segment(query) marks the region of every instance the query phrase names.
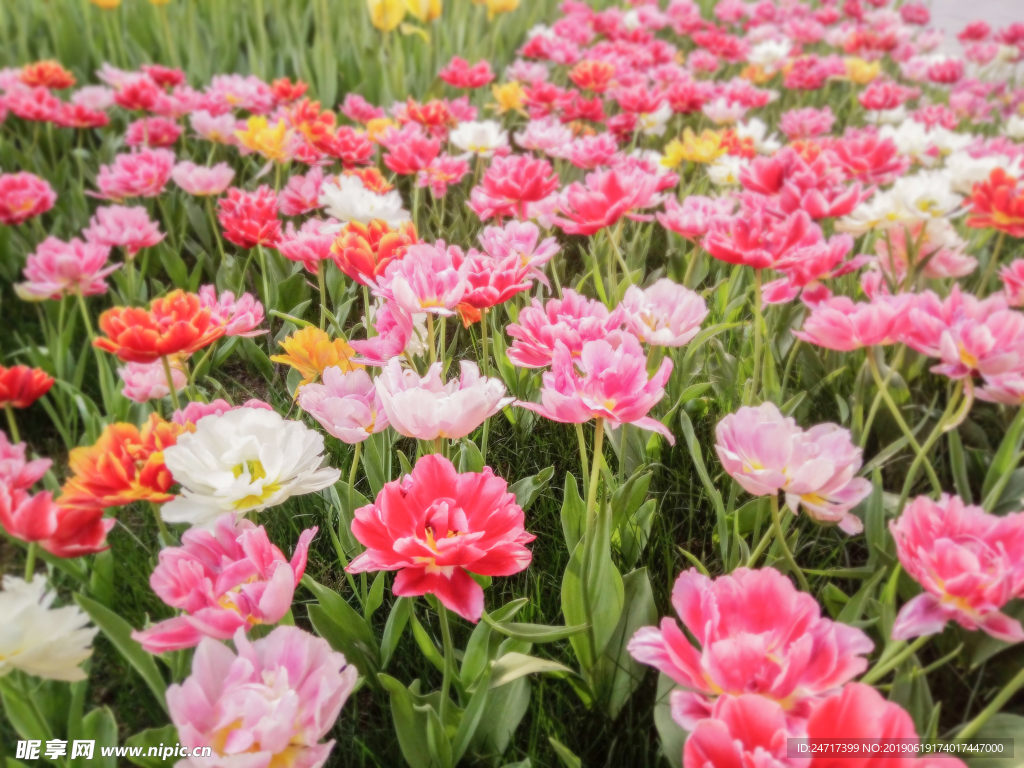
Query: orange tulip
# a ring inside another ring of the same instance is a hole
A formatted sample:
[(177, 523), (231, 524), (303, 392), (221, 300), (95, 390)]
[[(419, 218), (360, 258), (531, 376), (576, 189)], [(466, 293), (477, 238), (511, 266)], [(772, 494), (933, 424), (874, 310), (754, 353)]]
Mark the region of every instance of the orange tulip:
[(17, 365), (9, 368), (0, 366), (0, 408), (10, 407), (19, 408), (27, 408), (49, 391), (55, 380), (43, 370), (22, 365)]
[(1024, 190), (1018, 184), (1018, 180), (1000, 168), (995, 168), (987, 179), (974, 185), (971, 201), (972, 208), (966, 223), (970, 228), (986, 228), (990, 227), (1015, 237), (1024, 237)]
[(23, 83), (31, 87), (43, 86), (50, 89), (59, 90), (75, 86), (76, 80), (73, 74), (56, 61), (52, 60), (44, 60), (23, 66), (18, 79)]
[(141, 430), (131, 423), (117, 423), (107, 426), (94, 446), (74, 448), (69, 454), (69, 467), (74, 475), (65, 483), (57, 503), (63, 507), (86, 509), (100, 509), (125, 505), (137, 501), (164, 503), (174, 497), (168, 492), (174, 481), (170, 471), (164, 465), (163, 450), (176, 443), (177, 436), (186, 430), (183, 426), (165, 421), (156, 414), (152, 414)]
[(287, 354), (271, 356), (272, 361), (288, 365), (300, 372), (304, 376), (298, 388), (315, 380), (329, 367), (339, 367), (343, 373), (364, 367), (351, 361), (356, 354), (354, 349), (342, 338), (331, 340), (326, 332), (314, 326), (308, 326), (279, 342)]
[(366, 225), (356, 222), (348, 222), (339, 234), (331, 248), (332, 257), (338, 268), (361, 285), (368, 286), (374, 283), (392, 261), (403, 258), (409, 246), (418, 243), (415, 226), (410, 222), (403, 222), (397, 230), (393, 230), (383, 221), (375, 220)]
[(131, 307), (115, 307), (104, 312), (99, 319), (100, 329), (107, 335), (94, 341), (95, 346), (113, 354), (128, 362), (149, 363), (174, 354), (190, 354), (206, 346), (224, 334), (224, 327), (211, 322), (210, 309), (203, 309), (198, 295), (176, 290), (150, 303), (150, 310)]

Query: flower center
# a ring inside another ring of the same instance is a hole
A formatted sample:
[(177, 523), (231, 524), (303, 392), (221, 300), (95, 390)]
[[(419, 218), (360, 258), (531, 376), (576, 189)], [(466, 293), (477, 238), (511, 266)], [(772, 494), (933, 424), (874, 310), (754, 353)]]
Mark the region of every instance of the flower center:
[[(249, 510), (263, 505), (275, 493), (280, 490), (281, 486), (277, 481), (259, 485), (259, 493), (249, 495), (237, 500), (234, 504), (235, 509), (242, 511)], [(266, 479), (266, 471), (259, 459), (252, 459), (237, 465), (233, 468), (233, 474), (237, 479), (244, 474), (248, 474), (250, 484)]]

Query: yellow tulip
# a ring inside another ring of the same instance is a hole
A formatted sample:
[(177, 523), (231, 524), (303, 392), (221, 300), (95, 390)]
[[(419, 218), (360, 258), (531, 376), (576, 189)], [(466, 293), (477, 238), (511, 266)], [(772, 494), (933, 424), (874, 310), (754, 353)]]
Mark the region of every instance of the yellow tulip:
[(404, 0), (367, 0), (367, 6), (370, 14), (371, 24), (383, 32), (387, 33), (397, 28), (404, 18), (407, 9)]
[(121, 0), (89, 0), (92, 4), (101, 9), (108, 10), (113, 10), (119, 7), (121, 3)]
[(493, 19), (496, 15), (504, 13), (509, 13), (516, 10), (520, 4), (520, 0), (486, 0), (486, 4), (488, 12), (488, 18)]
[(409, 12), (423, 23), (429, 23), (440, 17), (442, 10), (442, 0), (406, 0), (406, 5)]
[(710, 163), (727, 152), (726, 148), (722, 146), (722, 137), (719, 133), (706, 129), (698, 136), (691, 129), (687, 128), (684, 132), (681, 140), (677, 139), (670, 142), (665, 148), (662, 164), (668, 167), (675, 167), (684, 161), (689, 161), (699, 163)]
[(843, 60), (846, 68), (846, 78), (854, 83), (861, 85), (865, 85), (873, 81), (881, 73), (881, 61), (870, 62), (858, 57), (848, 57)]
[(374, 118), (367, 122), (366, 127), (367, 138), (372, 142), (377, 143), (387, 129), (395, 125), (394, 121), (385, 117), (383, 118)]
[(236, 131), (235, 135), (243, 146), (258, 153), (266, 159), (277, 162), (282, 162), (287, 159), (290, 132), (285, 121), (281, 119), (272, 127), (265, 116), (253, 116), (248, 119), (245, 130)]
[(523, 112), (523, 105), (524, 93), (521, 84), (515, 81), (512, 81), (505, 84), (496, 84), (492, 86), (492, 93), (497, 103), (491, 107), (501, 114), (510, 111)]

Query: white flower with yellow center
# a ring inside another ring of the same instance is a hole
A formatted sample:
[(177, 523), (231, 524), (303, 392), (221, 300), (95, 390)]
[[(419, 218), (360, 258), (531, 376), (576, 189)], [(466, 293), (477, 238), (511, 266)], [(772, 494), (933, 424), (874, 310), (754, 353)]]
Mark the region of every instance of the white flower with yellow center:
[(285, 419), (275, 412), (261, 409), (244, 408), (204, 417), (197, 423), (195, 432), (183, 434), (174, 446), (165, 450), (164, 459), (176, 482), (181, 483), (181, 494), (163, 506), (162, 517), (167, 522), (210, 528), (224, 512), (246, 513), (258, 511), (281, 504), (290, 497), (318, 491), (335, 483), (341, 475), (337, 469), (322, 467), (324, 443), (323, 437), (300, 422)]
[(47, 679), (71, 682), (86, 680), (87, 674), (78, 666), (92, 654), (91, 643), (98, 629), (87, 627), (90, 618), (75, 605), (50, 609), (56, 595), (46, 591), (46, 580), (38, 576), (29, 582), (5, 575), (0, 593), (0, 614), (5, 618), (0, 624), (0, 678), (16, 669), (27, 674)]
[(397, 228), (401, 223), (410, 219), (410, 215), (402, 206), (402, 199), (397, 189), (379, 195), (367, 189), (359, 177), (342, 175), (331, 181), (325, 181), (321, 187), (318, 201), (325, 209), (326, 213), (342, 223), (354, 221), (365, 225), (376, 219), (382, 220), (392, 228)]
[(449, 133), (449, 142), (464, 152), (476, 154), (485, 157), (492, 157), (496, 151), (509, 147), (509, 139), (508, 132), (503, 130), (498, 122), (491, 120), (483, 121), (464, 121)]

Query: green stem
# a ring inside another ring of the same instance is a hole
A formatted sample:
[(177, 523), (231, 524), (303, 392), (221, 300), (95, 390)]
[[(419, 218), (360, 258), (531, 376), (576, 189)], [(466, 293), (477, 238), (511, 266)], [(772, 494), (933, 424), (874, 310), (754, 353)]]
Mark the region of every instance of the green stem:
[(597, 490), (599, 482), (600, 465), (602, 457), (604, 430), (604, 419), (596, 418), (595, 434), (590, 483), (587, 496), (586, 527), (587, 531), (591, 530), (596, 520), (596, 508)]
[(454, 652), (446, 607), (438, 600), (438, 614), (442, 634), (444, 655), (444, 666), (442, 686), (440, 696), (440, 707), (439, 716), (442, 726), (446, 721), (447, 710), (450, 699), (450, 690), (453, 664), (454, 660)]
[[(873, 354), (868, 354), (867, 358), (870, 370), (877, 386), (894, 419), (917, 456), (922, 456), (922, 449), (900, 412), (898, 407), (892, 398), (885, 383), (882, 379), (875, 359)], [(925, 459), (925, 470), (936, 492), (941, 493), (941, 484), (930, 462)]]
[(352, 508), (352, 494), (361, 455), (362, 445), (362, 441), (355, 444), (354, 453), (348, 479), (347, 504), (350, 511)]
[[(488, 334), (488, 326), (489, 320), (488, 313), (488, 309), (484, 308), (481, 312), (481, 355), (485, 379), (489, 377), (490, 370), (489, 365)], [(481, 455), (485, 462), (489, 438), (489, 417), (484, 420), (482, 433), (481, 448)]]
[(989, 704), (969, 723), (955, 736), (954, 741), (959, 742), (965, 741), (978, 733), (978, 732), (993, 715), (999, 712), (1018, 690), (1024, 687), (1024, 668), (1022, 668), (1003, 688)]
[(431, 365), (437, 360), (434, 333), (434, 320), (433, 313), (428, 312), (426, 315), (427, 321), (427, 333), (429, 344), (429, 361)]
[(325, 263), (321, 259), (318, 263), (317, 273), (320, 296), (320, 322), (319, 327), (322, 331), (325, 327), (326, 321), (327, 299), (325, 281)]
[[(882, 399), (882, 389), (880, 386), (874, 398), (867, 418), (862, 429), (859, 443), (859, 447), (863, 450), (869, 437), (871, 427)], [(902, 343), (883, 381), (886, 391), (896, 369), (900, 367), (906, 347)], [(867, 350), (869, 356), (874, 356), (874, 350), (872, 347)]]
[(787, 544), (784, 533), (781, 527), (781, 520), (777, 494), (773, 494), (770, 498), (773, 531), (787, 563), (794, 572), (801, 587), (805, 591), (810, 592), (809, 585), (802, 571), (797, 564)]
[(753, 372), (750, 393), (750, 404), (757, 398), (758, 393), (761, 359), (761, 351), (762, 341), (761, 337), (762, 327), (761, 300), (762, 269), (754, 269), (754, 298), (753, 303), (754, 317), (753, 356)]
[(748, 568), (752, 568), (768, 545), (775, 532), (774, 527), (770, 527), (764, 534), (759, 542), (748, 558), (746, 566)]
[(870, 685), (883, 678), (889, 672), (898, 667), (924, 645), (930, 638), (929, 634), (917, 638), (915, 641), (887, 659), (883, 658), (863, 676), (859, 682)]
[(368, 286), (364, 285), (363, 284), (362, 289), (364, 305), (364, 323), (367, 339), (371, 338), (376, 335), (376, 331), (370, 320), (370, 314), (371, 306), (369, 290)]
[(995, 245), (990, 259), (979, 283), (977, 291), (979, 295), (983, 295), (998, 265), (1001, 252), (1005, 239), (1006, 232), (1001, 231)]
[(163, 547), (173, 546), (177, 543), (175, 538), (171, 533), (162, 517), (160, 504), (151, 504), (152, 509), (158, 529), (160, 542)]
[(13, 406), (8, 402), (5, 406), (5, 412), (11, 436), (12, 443), (16, 444), (21, 442), (19, 430), (16, 421)]
[(166, 379), (169, 387), (172, 404), (175, 410), (176, 411), (180, 409), (180, 404), (176, 388), (173, 379), (170, 363), (168, 358), (165, 354), (161, 359)]
[[(221, 264), (224, 261), (225, 255), (223, 243), (219, 230), (219, 223), (216, 217), (213, 206), (213, 198), (207, 195), (206, 202), (206, 206), (211, 225), (217, 243)], [(216, 150), (217, 144), (212, 142), (211, 159), (212, 161), (212, 152)], [(244, 272), (243, 274), (243, 287), (244, 285)]]
[(104, 408), (108, 415), (112, 412), (111, 400), (112, 396), (108, 388), (108, 377), (109, 369), (105, 369), (105, 363), (100, 349), (95, 346), (95, 334), (84, 298), (79, 291), (76, 296), (89, 342), (93, 350), (100, 382), (101, 395), (104, 402)]
[(583, 494), (584, 498), (588, 498), (589, 486), (589, 479), (588, 466), (589, 468), (585, 439), (582, 422), (575, 425), (580, 455), (583, 486)]
[(700, 246), (695, 243), (691, 251), (690, 258), (683, 279), (682, 283), (685, 287), (692, 288), (691, 283), (692, 276), (700, 253)]
[[(909, 469), (902, 490), (898, 507), (901, 512), (908, 499), (922, 462), (926, 461), (927, 454), (946, 430), (946, 426), (950, 421), (955, 411), (954, 407), (962, 395), (964, 387), (964, 380), (958, 380), (945, 410), (922, 447), (921, 452), (916, 456)], [(962, 404), (966, 404), (965, 400)]]
[(26, 583), (32, 580), (35, 570), (35, 566), (38, 544), (33, 541), (28, 543), (27, 556), (25, 564), (24, 576)]

